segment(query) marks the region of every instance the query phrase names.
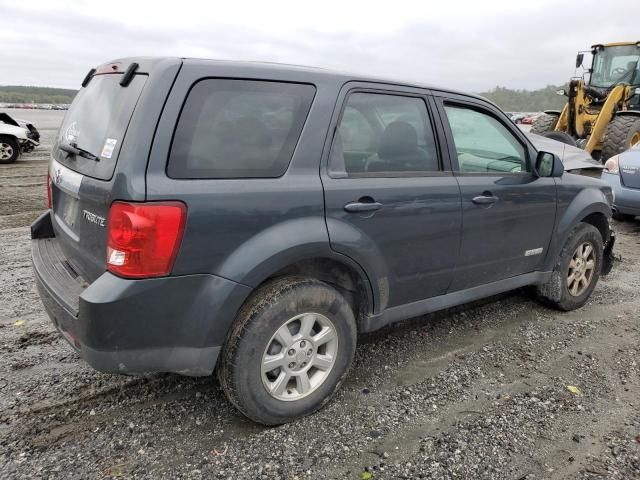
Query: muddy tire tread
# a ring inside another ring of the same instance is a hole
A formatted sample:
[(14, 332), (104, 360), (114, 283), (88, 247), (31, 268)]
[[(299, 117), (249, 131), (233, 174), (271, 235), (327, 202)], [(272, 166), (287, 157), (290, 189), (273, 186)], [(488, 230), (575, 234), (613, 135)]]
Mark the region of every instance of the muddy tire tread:
[[(259, 288), (247, 301), (240, 310), (232, 326), (229, 331), (218, 362), (217, 374), (221, 387), (229, 401), (243, 414), (254, 421), (269, 426), (282, 424), (312, 413), (322, 408), (332, 397), (333, 393), (338, 390), (347, 373), (344, 371), (333, 388), (331, 394), (323, 398), (320, 403), (298, 415), (286, 418), (279, 418), (259, 413), (249, 406), (246, 401), (241, 398), (237, 381), (238, 369), (246, 368), (246, 363), (242, 364), (241, 360), (238, 356), (239, 347), (244, 342), (250, 327), (262, 313), (279, 302), (284, 297), (304, 287), (319, 287), (332, 290), (344, 305), (348, 305), (347, 301), (332, 287), (324, 282), (311, 278), (290, 276), (276, 279)], [(353, 337), (352, 351), (348, 362), (350, 365), (355, 349), (355, 342), (357, 334), (355, 319), (348, 306), (351, 315), (348, 327)]]

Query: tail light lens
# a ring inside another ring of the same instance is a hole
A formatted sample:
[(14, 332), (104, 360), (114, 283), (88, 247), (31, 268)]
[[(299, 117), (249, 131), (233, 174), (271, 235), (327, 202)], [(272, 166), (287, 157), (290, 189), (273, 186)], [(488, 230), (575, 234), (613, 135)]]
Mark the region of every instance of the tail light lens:
[(164, 276), (170, 273), (180, 246), (186, 218), (186, 206), (180, 202), (160, 202), (138, 203), (114, 202), (110, 209), (108, 221), (107, 269), (117, 275), (129, 278), (143, 278)]
[(619, 157), (620, 156), (616, 155), (607, 160), (605, 164), (605, 169), (608, 173), (613, 174), (619, 174)]
[(52, 207), (52, 191), (51, 178), (49, 173), (47, 173), (46, 185), (47, 191), (47, 206), (50, 210)]

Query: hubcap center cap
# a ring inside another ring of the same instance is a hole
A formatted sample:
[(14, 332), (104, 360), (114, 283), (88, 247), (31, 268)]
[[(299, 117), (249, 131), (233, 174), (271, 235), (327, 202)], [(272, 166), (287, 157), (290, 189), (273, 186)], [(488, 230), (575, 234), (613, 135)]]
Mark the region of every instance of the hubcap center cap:
[(309, 340), (301, 340), (290, 347), (288, 350), (291, 361), (289, 365), (290, 370), (295, 371), (304, 369), (310, 366), (314, 356), (314, 350), (313, 343)]
[(296, 362), (300, 365), (301, 365), (309, 359), (309, 357), (305, 352), (301, 350), (302, 351), (298, 351), (295, 358), (296, 358)]

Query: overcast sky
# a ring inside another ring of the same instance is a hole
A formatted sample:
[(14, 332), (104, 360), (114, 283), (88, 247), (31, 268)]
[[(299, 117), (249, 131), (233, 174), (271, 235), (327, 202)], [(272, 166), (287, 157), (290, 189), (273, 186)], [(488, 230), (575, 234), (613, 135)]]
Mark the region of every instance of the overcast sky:
[(640, 1), (636, 0), (479, 0), (472, 2), (449, 0), (407, 2), (396, 0), (358, 2), (321, 0), (273, 1), (212, 0), (208, 1), (176, 0), (169, 2), (130, 0), (25, 0), (0, 0), (0, 85), (32, 85), (76, 88), (91, 67), (119, 57), (142, 55), (171, 55), (227, 59), (262, 60), (318, 66), (446, 86), (476, 92), (487, 90), (497, 85), (531, 89), (565, 82), (572, 74), (576, 52), (595, 43), (640, 40)]

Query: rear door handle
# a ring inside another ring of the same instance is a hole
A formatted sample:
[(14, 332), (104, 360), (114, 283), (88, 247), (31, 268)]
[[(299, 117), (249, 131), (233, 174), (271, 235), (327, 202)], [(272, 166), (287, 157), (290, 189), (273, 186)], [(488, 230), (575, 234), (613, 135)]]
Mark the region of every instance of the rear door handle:
[(349, 203), (344, 206), (344, 210), (351, 213), (368, 212), (379, 210), (383, 206), (381, 203), (373, 201), (369, 202), (357, 201), (359, 202), (355, 202)]
[(472, 203), (479, 205), (487, 205), (495, 203), (500, 199), (496, 196), (492, 195), (488, 192), (484, 192), (483, 195), (477, 196), (472, 199)]

